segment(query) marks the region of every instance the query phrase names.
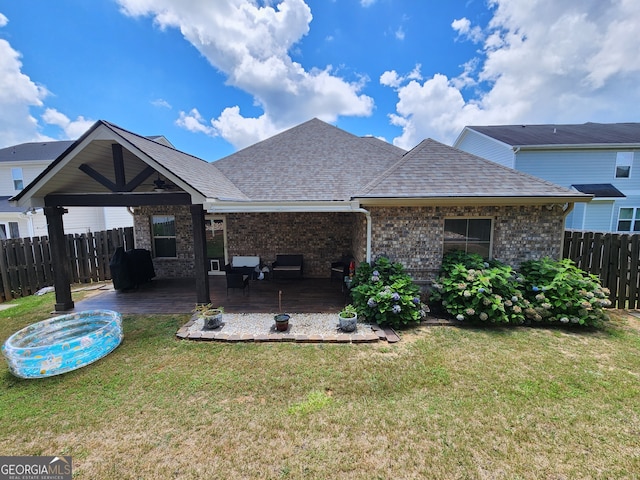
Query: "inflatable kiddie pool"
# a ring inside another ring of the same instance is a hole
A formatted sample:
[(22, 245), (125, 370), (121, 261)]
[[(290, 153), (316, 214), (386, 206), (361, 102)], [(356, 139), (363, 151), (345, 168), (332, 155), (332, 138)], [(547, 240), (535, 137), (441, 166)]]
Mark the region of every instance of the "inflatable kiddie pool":
[(87, 365), (103, 357), (115, 349), (121, 342), (123, 338), (121, 314), (108, 310), (94, 310), (59, 316), (29, 325), (8, 338), (2, 347), (2, 353), (6, 357), (11, 373), (22, 378), (41, 378), (61, 374)]

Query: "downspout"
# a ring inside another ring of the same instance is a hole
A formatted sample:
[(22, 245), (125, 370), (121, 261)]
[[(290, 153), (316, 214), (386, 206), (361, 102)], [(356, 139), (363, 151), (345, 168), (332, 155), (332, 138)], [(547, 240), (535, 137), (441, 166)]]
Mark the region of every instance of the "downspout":
[(33, 215), (35, 212), (31, 209), (29, 209), (26, 213), (26, 215), (28, 223), (28, 227), (29, 237), (33, 238), (35, 236), (34, 232)]
[(353, 209), (354, 212), (361, 213), (365, 215), (367, 223), (366, 248), (366, 262), (371, 264), (371, 254), (372, 232), (372, 221), (370, 212), (363, 208), (359, 207)]

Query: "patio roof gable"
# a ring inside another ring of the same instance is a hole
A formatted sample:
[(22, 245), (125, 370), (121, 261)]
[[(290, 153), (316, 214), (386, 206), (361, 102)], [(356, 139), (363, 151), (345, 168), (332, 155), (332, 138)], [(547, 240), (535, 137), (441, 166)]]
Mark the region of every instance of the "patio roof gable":
[[(165, 144), (131, 133), (105, 121), (98, 121), (79, 139), (49, 165), (42, 173), (12, 200), (15, 205), (28, 208), (54, 204), (78, 205), (89, 206), (93, 205), (110, 206), (173, 203), (180, 194), (180, 203), (204, 203), (207, 198), (215, 195), (214, 189), (217, 183), (225, 197), (229, 195), (244, 198), (216, 168), (202, 160), (179, 151)], [(192, 181), (201, 177), (209, 181), (204, 186)], [(161, 201), (158, 195), (165, 195)]]

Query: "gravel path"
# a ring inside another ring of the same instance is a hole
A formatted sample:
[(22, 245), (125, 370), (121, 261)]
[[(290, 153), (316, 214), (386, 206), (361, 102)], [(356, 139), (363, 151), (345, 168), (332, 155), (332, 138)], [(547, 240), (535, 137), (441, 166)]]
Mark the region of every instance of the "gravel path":
[[(274, 319), (274, 314), (234, 314), (224, 313), (223, 318), (223, 326), (212, 331), (234, 335), (261, 335), (275, 332)], [(341, 333), (338, 327), (337, 314), (298, 314), (290, 314), (289, 327), (288, 333), (294, 335), (328, 335)], [(359, 322), (355, 333), (360, 334), (372, 333), (372, 329), (369, 324)], [(188, 327), (189, 332), (202, 331), (203, 320), (195, 320), (194, 324)]]

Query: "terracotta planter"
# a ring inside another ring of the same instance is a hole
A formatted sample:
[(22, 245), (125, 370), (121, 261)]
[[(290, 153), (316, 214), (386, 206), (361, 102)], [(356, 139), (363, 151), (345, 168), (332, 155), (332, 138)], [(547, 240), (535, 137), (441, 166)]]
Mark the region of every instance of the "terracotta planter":
[(288, 329), (290, 316), (287, 314), (279, 314), (274, 316), (275, 325), (277, 331), (285, 331)]

